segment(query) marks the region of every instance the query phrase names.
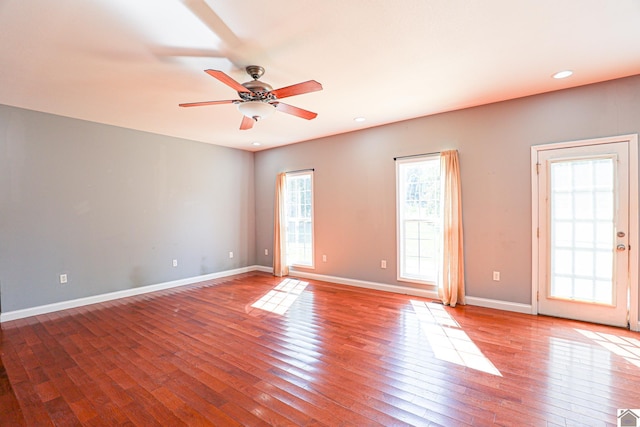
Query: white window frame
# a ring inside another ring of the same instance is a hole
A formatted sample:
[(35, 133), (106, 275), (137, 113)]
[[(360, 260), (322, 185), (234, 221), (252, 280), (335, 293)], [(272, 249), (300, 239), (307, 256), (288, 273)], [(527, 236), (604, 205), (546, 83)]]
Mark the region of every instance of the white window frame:
[[(286, 252), (285, 256), (287, 265), (294, 267), (309, 269), (315, 269), (315, 259), (314, 214), (314, 179), (313, 170), (306, 170), (304, 171), (292, 172), (286, 174), (285, 185), (285, 225)], [(311, 224), (310, 263), (291, 262), (289, 259), (289, 249), (290, 245), (289, 240), (289, 219), (288, 188), (290, 178), (295, 178), (302, 176), (309, 176), (311, 187), (310, 189), (311, 193), (310, 205), (311, 203), (311, 214), (310, 218)]]
[(396, 159), (396, 224), (397, 230), (396, 234), (397, 240), (397, 280), (407, 282), (437, 286), (442, 266), (442, 203), (441, 172), (440, 170), (439, 184), (440, 188), (439, 213), (438, 218), (439, 222), (438, 227), (439, 231), (435, 238), (437, 246), (435, 263), (436, 267), (436, 273), (431, 277), (407, 274), (405, 266), (405, 255), (404, 251), (405, 245), (404, 226), (403, 228), (404, 217), (401, 204), (403, 201), (403, 191), (401, 179), (401, 166), (411, 163), (418, 163), (428, 161), (437, 161), (439, 168), (440, 157), (439, 153), (420, 156), (414, 156), (406, 158), (400, 158)]

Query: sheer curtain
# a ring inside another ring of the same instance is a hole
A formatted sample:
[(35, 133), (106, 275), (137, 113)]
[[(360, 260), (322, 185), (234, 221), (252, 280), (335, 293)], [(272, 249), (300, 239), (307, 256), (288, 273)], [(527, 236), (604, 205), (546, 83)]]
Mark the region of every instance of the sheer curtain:
[(274, 211), (274, 236), (273, 259), (273, 274), (278, 277), (287, 276), (289, 273), (289, 269), (286, 263), (286, 227), (285, 196), (286, 173), (279, 173), (276, 180)]
[(464, 275), (463, 235), (462, 222), (460, 175), (459, 163), (457, 149), (441, 152), (441, 166), (443, 197), (443, 257), (442, 276), (438, 288), (439, 296), (445, 305), (449, 305), (453, 307), (457, 304), (465, 305)]

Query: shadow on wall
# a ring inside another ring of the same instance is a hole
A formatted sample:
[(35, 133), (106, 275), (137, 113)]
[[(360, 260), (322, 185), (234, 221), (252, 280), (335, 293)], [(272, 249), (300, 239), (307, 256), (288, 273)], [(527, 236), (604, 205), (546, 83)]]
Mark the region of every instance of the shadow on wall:
[(132, 287), (136, 288), (139, 287), (145, 286), (145, 283), (144, 276), (142, 271), (142, 267), (138, 266), (135, 266), (131, 271), (131, 272), (129, 276)]
[(212, 267), (207, 265), (207, 258), (208, 257), (204, 256), (201, 259), (201, 265), (200, 274), (203, 275), (209, 274), (213, 272), (213, 271)]

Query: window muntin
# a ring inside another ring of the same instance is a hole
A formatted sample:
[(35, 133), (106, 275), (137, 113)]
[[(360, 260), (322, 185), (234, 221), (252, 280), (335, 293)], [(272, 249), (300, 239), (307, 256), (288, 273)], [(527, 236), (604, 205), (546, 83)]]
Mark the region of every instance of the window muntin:
[(313, 234), (313, 175), (310, 170), (309, 172), (299, 172), (286, 175), (285, 205), (286, 219), (286, 261), (287, 265), (310, 267), (314, 267)]
[(437, 283), (440, 269), (442, 238), (441, 190), (440, 169), (440, 159), (438, 155), (406, 159), (399, 159), (396, 164), (397, 178), (398, 274), (398, 279), (416, 282), (433, 284)]

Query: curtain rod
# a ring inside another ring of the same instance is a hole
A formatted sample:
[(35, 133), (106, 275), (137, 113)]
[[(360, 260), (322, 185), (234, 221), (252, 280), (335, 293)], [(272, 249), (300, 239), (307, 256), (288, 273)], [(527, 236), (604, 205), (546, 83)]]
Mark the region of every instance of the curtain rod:
[(417, 154), (402, 156), (395, 157), (393, 158), (394, 160), (395, 161), (399, 159), (409, 158), (416, 157), (426, 156), (430, 155), (441, 154), (441, 152), (430, 152), (432, 153), (427, 153)]
[(308, 169), (303, 169), (290, 171), (286, 171), (285, 174), (297, 173), (298, 172), (315, 171), (315, 169), (313, 168), (306, 168)]

